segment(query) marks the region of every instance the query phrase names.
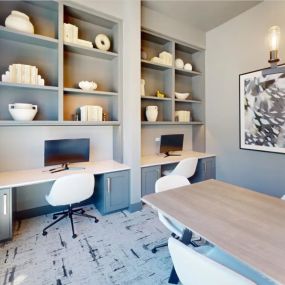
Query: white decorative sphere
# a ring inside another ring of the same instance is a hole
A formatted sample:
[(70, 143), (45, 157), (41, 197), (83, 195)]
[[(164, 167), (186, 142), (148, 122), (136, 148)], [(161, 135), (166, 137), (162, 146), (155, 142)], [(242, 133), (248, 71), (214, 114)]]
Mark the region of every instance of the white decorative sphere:
[(184, 65), (184, 63), (182, 59), (178, 58), (175, 60), (175, 67), (177, 68), (181, 68), (182, 69)]
[(184, 66), (184, 68), (185, 70), (192, 71), (192, 65), (190, 63), (186, 63)]

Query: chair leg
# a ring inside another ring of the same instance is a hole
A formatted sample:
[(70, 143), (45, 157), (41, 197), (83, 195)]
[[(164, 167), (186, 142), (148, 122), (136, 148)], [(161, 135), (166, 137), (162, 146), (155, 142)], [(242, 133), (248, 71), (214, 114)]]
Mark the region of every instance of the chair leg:
[(77, 236), (74, 231), (74, 223), (73, 222), (72, 211), (70, 207), (69, 217), (71, 222), (72, 232), (73, 236), (72, 234), (72, 238), (76, 238)]
[(98, 223), (99, 221), (97, 218), (97, 217), (90, 215), (87, 214), (74, 212), (73, 214), (79, 216), (81, 216), (89, 218), (95, 219), (95, 223)]
[(168, 244), (166, 241), (165, 243), (158, 245), (154, 247), (153, 247), (151, 251), (153, 252), (151, 253), (156, 253), (158, 248), (161, 248), (167, 246)]
[(66, 214), (64, 214), (59, 218), (55, 221), (50, 224), (46, 227), (44, 228), (42, 233), (44, 236), (47, 235), (47, 231), (46, 230), (57, 223), (63, 219), (68, 216), (67, 212)]

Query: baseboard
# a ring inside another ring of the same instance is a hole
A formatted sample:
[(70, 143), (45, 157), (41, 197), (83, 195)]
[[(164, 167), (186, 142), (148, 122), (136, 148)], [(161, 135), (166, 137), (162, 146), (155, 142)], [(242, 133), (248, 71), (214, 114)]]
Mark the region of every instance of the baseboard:
[(140, 211), (142, 208), (142, 204), (140, 201), (139, 203), (131, 204), (129, 206), (128, 211), (132, 213), (133, 212)]

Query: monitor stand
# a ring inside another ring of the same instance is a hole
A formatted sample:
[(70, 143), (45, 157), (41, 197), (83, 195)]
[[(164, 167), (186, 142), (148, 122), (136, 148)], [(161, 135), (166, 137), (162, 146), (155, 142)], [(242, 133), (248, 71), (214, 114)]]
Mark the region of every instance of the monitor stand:
[(168, 152), (164, 153), (164, 156), (165, 154), (164, 158), (171, 156), (181, 156), (181, 154), (175, 154)]
[(70, 170), (81, 170), (86, 168), (82, 167), (69, 167), (69, 163), (64, 163), (66, 164), (61, 164), (63, 165), (59, 168), (50, 169), (49, 171), (52, 173), (61, 172), (61, 171)]

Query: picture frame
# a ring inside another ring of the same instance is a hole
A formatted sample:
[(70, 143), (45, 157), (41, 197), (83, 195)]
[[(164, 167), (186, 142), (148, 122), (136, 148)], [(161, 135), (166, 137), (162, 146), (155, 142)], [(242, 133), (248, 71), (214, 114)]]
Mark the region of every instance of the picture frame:
[(264, 76), (261, 69), (239, 75), (239, 125), (240, 149), (280, 153), (285, 153), (285, 73), (277, 73)]

